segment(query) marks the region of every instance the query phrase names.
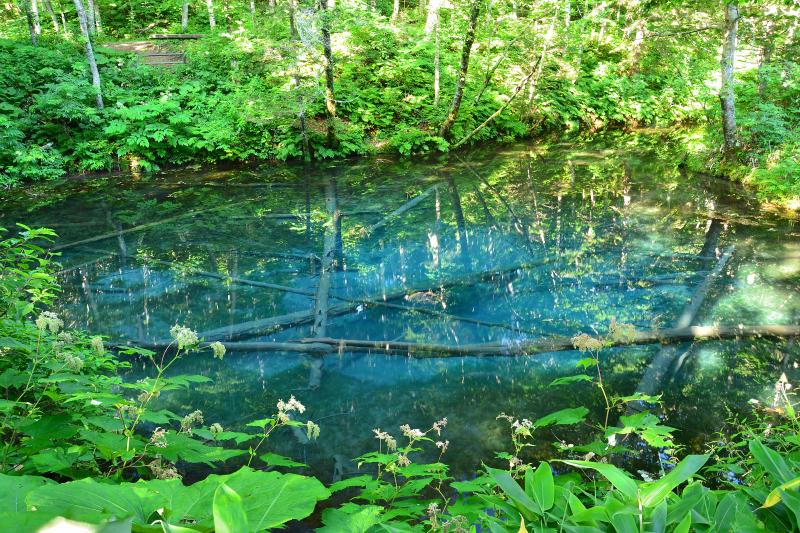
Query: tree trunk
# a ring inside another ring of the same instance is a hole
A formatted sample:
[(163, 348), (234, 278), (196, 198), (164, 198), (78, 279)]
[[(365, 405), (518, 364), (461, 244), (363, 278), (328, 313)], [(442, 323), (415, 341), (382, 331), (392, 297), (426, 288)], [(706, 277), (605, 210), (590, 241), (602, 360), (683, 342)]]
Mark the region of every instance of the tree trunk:
[(59, 9), (62, 30), (66, 33), (67, 32), (67, 28), (66, 19), (63, 7), (61, 0), (57, 0)]
[(95, 0), (94, 7), (94, 19), (96, 31), (98, 33), (102, 33), (102, 26), (99, 7), (99, 3)]
[(772, 21), (767, 21), (766, 30), (759, 60), (758, 73), (758, 94), (762, 101), (765, 100), (767, 77), (766, 69), (771, 62), (774, 49), (774, 25)]
[(725, 160), (730, 161), (735, 157), (736, 139), (736, 125), (734, 101), (734, 70), (739, 13), (735, 3), (730, 2), (725, 5), (725, 32), (721, 63), (721, 80), (720, 99), (722, 110), (722, 123), (724, 143), (723, 147)]
[(189, 11), (188, 0), (183, 0), (182, 6), (181, 17), (181, 29), (183, 33), (187, 32), (188, 28)]
[(441, 0), (430, 0), (428, 5), (426, 21), (425, 27), (424, 31), (426, 36), (430, 36), (434, 31), (438, 23), (439, 17), (439, 10), (441, 6)]
[(20, 0), (20, 7), (26, 18), (27, 25), (28, 25), (31, 42), (33, 46), (37, 46), (38, 42), (38, 36), (35, 30), (35, 26), (33, 21), (33, 17), (31, 11), (30, 4), (27, 3), (27, 0)]
[(250, 0), (249, 3), (249, 9), (251, 17), (251, 21), (253, 28), (255, 28), (256, 10), (255, 4), (255, 0)]
[(58, 33), (59, 31), (59, 25), (57, 17), (54, 11), (50, 0), (43, 0), (43, 4), (51, 19), (55, 32)]
[(564, 24), (566, 28), (569, 28), (571, 21), (571, 0), (566, 0), (564, 4)]
[(215, 29), (216, 23), (214, 12), (213, 0), (206, 0), (207, 7), (208, 11), (209, 25), (212, 31)]
[[(290, 34), (291, 41), (295, 46), (295, 66), (294, 79), (297, 92), (298, 109), (297, 114), (301, 130), (301, 134), (303, 145), (303, 155), (305, 161), (310, 161), (311, 157), (311, 153), (306, 124), (304, 97), (302, 92), (299, 59), (297, 56), (299, 53), (298, 45), (299, 41), (299, 36), (296, 25), (295, 16), (297, 5), (297, 0), (289, 0), (289, 12)], [(307, 234), (311, 229), (307, 228)]]
[(439, 134), (440, 137), (447, 138), (457, 118), (463, 95), (464, 86), (465, 86), (471, 50), (474, 41), (477, 22), (480, 12), (480, 4), (481, 0), (473, 0), (470, 13), (469, 25), (467, 31), (462, 51), (458, 81), (452, 102), (447, 116), (440, 129)]
[(84, 43), (84, 47), (92, 78), (92, 84), (95, 88), (96, 92), (96, 104), (98, 109), (103, 109), (104, 105), (102, 93), (101, 82), (89, 32), (87, 19), (82, 0), (74, 0), (74, 3)]
[(394, 0), (393, 5), (393, 9), (391, 17), (391, 21), (393, 24), (396, 22), (399, 15), (400, 5), (400, 1), (398, 0)]
[(94, 35), (96, 32), (95, 13), (95, 9), (94, 0), (86, 0), (86, 12), (85, 10), (87, 28), (90, 35)]
[(34, 31), (37, 36), (41, 35), (41, 26), (38, 7), (38, 0), (30, 0), (30, 9), (33, 21), (33, 27)]
[(440, 98), (440, 42), (439, 21), (437, 17), (434, 32), (435, 32), (434, 69), (434, 106), (438, 106)]
[(334, 146), (336, 143), (335, 122), (336, 114), (336, 106), (334, 88), (334, 69), (331, 45), (331, 37), (328, 18), (329, 14), (328, 8), (332, 5), (332, 1), (320, 0), (318, 5), (322, 20), (321, 30), (324, 59), (325, 81), (325, 100), (327, 140), (329, 146)]

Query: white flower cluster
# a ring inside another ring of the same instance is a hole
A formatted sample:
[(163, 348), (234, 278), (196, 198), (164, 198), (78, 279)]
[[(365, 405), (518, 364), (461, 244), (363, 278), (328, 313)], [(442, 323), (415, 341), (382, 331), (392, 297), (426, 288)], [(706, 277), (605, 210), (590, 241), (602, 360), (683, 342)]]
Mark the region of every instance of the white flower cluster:
[(319, 436), (320, 432), (320, 428), (317, 424), (312, 421), (308, 421), (306, 425), (306, 435), (309, 440), (316, 440)]
[(219, 341), (215, 341), (209, 345), (212, 350), (214, 357), (222, 360), (226, 352), (225, 346)]
[(98, 355), (102, 355), (105, 353), (105, 349), (103, 341), (101, 337), (96, 336), (91, 338), (90, 343), (91, 347)]
[(214, 423), (209, 426), (209, 430), (212, 434), (216, 435), (224, 432), (222, 425), (218, 423)]
[(405, 424), (399, 427), (403, 435), (412, 440), (417, 439), (423, 437), (425, 433), (418, 429), (412, 429), (409, 424)]
[(154, 445), (159, 448), (167, 448), (166, 434), (167, 430), (158, 426), (153, 432), (151, 436), (150, 442)]
[(204, 420), (202, 411), (196, 410), (191, 413), (187, 415), (182, 419), (181, 424), (181, 431), (191, 434), (192, 432), (192, 427), (196, 424), (202, 424)]
[(444, 440), (446, 441), (438, 441), (435, 443), (436, 447), (440, 449), (442, 454), (444, 454), (447, 450), (449, 446), (449, 440)]
[(584, 333), (582, 333), (571, 338), (572, 345), (581, 352), (589, 351), (594, 352), (602, 349), (603, 345), (601, 341)]
[(438, 421), (433, 424), (432, 428), (435, 432), (436, 430), (437, 435), (441, 435), (441, 431), (447, 424), (447, 418), (445, 417)]
[(375, 434), (377, 439), (384, 442), (390, 452), (397, 450), (397, 443), (395, 439), (389, 434), (380, 430), (381, 429), (377, 428), (372, 430)]
[(178, 344), (179, 349), (196, 345), (199, 341), (197, 333), (189, 328), (175, 324), (170, 330), (170, 334), (172, 337)]
[(295, 411), (302, 413), (306, 410), (305, 406), (301, 403), (292, 395), (289, 401), (285, 403), (281, 398), (276, 405), (278, 409), (277, 418), (279, 422), (284, 423), (288, 422), (290, 419), (289, 413)]
[(41, 313), (34, 323), (41, 332), (47, 329), (53, 334), (57, 334), (58, 332), (64, 324), (62, 320), (53, 312), (46, 311)]

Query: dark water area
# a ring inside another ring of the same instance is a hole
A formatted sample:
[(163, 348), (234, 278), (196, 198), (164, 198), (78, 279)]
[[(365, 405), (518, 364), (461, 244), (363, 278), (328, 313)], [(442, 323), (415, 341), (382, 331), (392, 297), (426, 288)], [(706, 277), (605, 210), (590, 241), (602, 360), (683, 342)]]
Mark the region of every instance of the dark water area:
[[(605, 334), (612, 318), (644, 330), (673, 327), (694, 293), (728, 250), (733, 255), (711, 286), (693, 325), (798, 324), (800, 317), (800, 229), (794, 222), (763, 212), (751, 194), (728, 182), (682, 172), (678, 165), (684, 152), (679, 141), (660, 135), (615, 134), (580, 143), (524, 144), (414, 160), (367, 159), (310, 166), (282, 165), (261, 170), (173, 171), (154, 175), (82, 180), (5, 195), (0, 225), (50, 226), (59, 233), (62, 294), (56, 308), (69, 324), (117, 341), (154, 342), (168, 339), (171, 325), (182, 324), (215, 341), (241, 331), (240, 324), (314, 309), (326, 231), (334, 233), (338, 269), (331, 274), (330, 305), (390, 300), (394, 307), (362, 303), (329, 317), (327, 337), (462, 345), (489, 342), (510, 344), (551, 335)], [(585, 382), (565, 387), (548, 387), (554, 378), (576, 374), (577, 350), (515, 357), (414, 358), (334, 349), (324, 360), (319, 388), (309, 388), (313, 358), (301, 353), (268, 351), (230, 352), (220, 362), (207, 351), (183, 358), (172, 370), (207, 376), (214, 381), (162, 395), (158, 404), (181, 416), (199, 408), (207, 421), (233, 430), (274, 413), (277, 401), (295, 395), (322, 429), (318, 441), (306, 442), (288, 430), (271, 439), (271, 450), (305, 463), (323, 480), (356, 472), (355, 457), (378, 448), (372, 430), (377, 427), (399, 437), (402, 423), (421, 429), (446, 416), (449, 423), (440, 438), (451, 442), (445, 459), (455, 477), (463, 477), (499, 451), (511, 449), (507, 423), (495, 418), (501, 413), (532, 420), (559, 409), (584, 405), (595, 409), (589, 419), (601, 420), (603, 407), (599, 389)], [(662, 347), (645, 345), (603, 350), (600, 355), (605, 382), (615, 394), (628, 395), (644, 388), (663, 395), (663, 424), (677, 428), (677, 440), (692, 450), (702, 450), (732, 414), (749, 412), (751, 398), (770, 404), (775, 383), (782, 373), (795, 382), (798, 347), (790, 341), (744, 339), (680, 344), (664, 373), (647, 372)], [(549, 427), (537, 434), (538, 446), (526, 453), (551, 457), (553, 442), (581, 443), (582, 428)], [(275, 331), (249, 330), (246, 341), (295, 341), (312, 335), (307, 321)], [(325, 193), (334, 193), (341, 224), (331, 227)], [(240, 279), (290, 287), (293, 291), (245, 284)], [(143, 371), (137, 364), (129, 379), (138, 379)], [(416, 197), (413, 207), (394, 213)]]

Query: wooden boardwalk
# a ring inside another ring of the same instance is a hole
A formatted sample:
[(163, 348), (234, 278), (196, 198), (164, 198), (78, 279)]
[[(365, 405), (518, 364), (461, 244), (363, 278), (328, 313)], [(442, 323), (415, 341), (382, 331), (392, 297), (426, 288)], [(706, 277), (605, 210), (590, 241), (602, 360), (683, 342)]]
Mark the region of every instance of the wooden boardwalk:
[(143, 64), (155, 66), (164, 66), (168, 67), (187, 63), (185, 52), (174, 52), (161, 49), (157, 44), (151, 41), (127, 41), (129, 42), (107, 43), (105, 47), (121, 52), (134, 53), (138, 56)]

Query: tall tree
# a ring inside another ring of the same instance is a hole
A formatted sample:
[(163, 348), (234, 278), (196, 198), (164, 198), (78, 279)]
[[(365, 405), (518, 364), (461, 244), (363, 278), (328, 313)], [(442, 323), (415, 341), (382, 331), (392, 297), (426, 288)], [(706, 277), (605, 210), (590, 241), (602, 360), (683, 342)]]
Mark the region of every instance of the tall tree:
[(189, 5), (188, 0), (183, 0), (182, 4), (181, 19), (181, 29), (184, 33), (188, 30), (189, 10)]
[(26, 18), (27, 25), (29, 29), (30, 39), (33, 46), (37, 46), (38, 42), (38, 35), (35, 30), (35, 27), (31, 11), (30, 4), (25, 0), (18, 0), (20, 9)]
[(739, 16), (738, 8), (735, 2), (727, 2), (725, 6), (725, 30), (721, 61), (721, 80), (720, 99), (722, 111), (723, 146), (725, 159), (730, 160), (734, 157), (736, 145), (736, 122), (734, 102), (734, 68), (737, 43), (737, 36)]
[(213, 0), (206, 0), (207, 7), (208, 11), (209, 25), (212, 31), (215, 29), (216, 23), (214, 12)]
[(440, 137), (447, 138), (457, 118), (462, 99), (468, 71), (471, 49), (474, 42), (478, 17), (479, 17), (481, 0), (473, 0), (471, 6), (467, 31), (464, 43), (462, 50), (458, 80), (449, 112), (441, 126), (439, 132)]
[(43, 0), (43, 4), (47, 12), (51, 19), (55, 33), (59, 33), (59, 25), (57, 17), (54, 11), (50, 0)]
[(95, 13), (95, 9), (94, 0), (86, 0), (86, 18), (88, 31), (92, 35), (96, 33)]
[(329, 0), (330, 4), (325, 0), (319, 0), (318, 7), (321, 18), (321, 31), (324, 61), (325, 83), (325, 103), (326, 117), (327, 139), (329, 145), (336, 145), (335, 123), (336, 113), (336, 105), (334, 89), (334, 68), (331, 45), (331, 35), (329, 25), (330, 10), (327, 8), (332, 7), (332, 0)]
[(439, 18), (439, 11), (443, 0), (430, 0), (428, 4), (426, 22), (424, 29), (426, 36), (430, 36), (434, 31)]
[(84, 47), (92, 78), (92, 84), (95, 88), (96, 92), (96, 104), (98, 109), (103, 109), (104, 105), (102, 93), (101, 81), (91, 41), (91, 37), (89, 33), (87, 18), (82, 1), (83, 0), (74, 0), (74, 2), (84, 44)]
[[(303, 144), (303, 156), (306, 161), (310, 161), (311, 157), (311, 153), (306, 124), (305, 107), (305, 99), (302, 91), (299, 58), (300, 39), (296, 24), (296, 20), (297, 0), (289, 0), (289, 14), (290, 32), (291, 40), (295, 50), (295, 58), (294, 79), (297, 92), (298, 110), (297, 115), (301, 131), (301, 135)], [(307, 227), (307, 233), (310, 232), (310, 227)]]
[(30, 0), (30, 10), (32, 17), (33, 21), (34, 31), (37, 36), (41, 34), (41, 26), (38, 7), (38, 0)]
[(391, 17), (391, 22), (394, 23), (396, 22), (399, 15), (400, 5), (400, 0), (394, 0), (393, 3), (393, 9)]

